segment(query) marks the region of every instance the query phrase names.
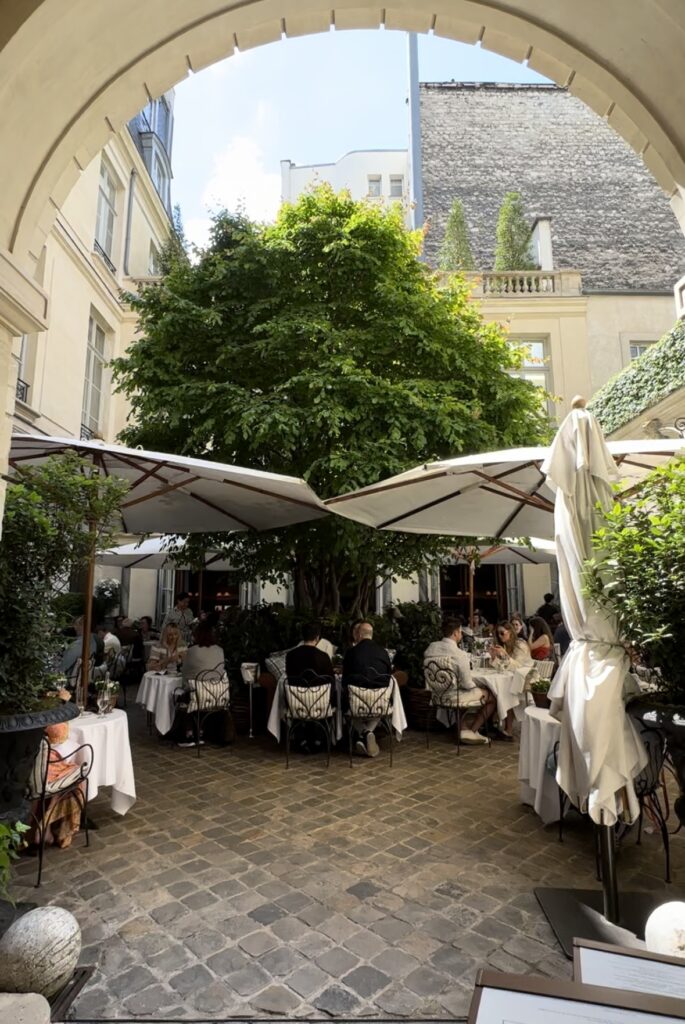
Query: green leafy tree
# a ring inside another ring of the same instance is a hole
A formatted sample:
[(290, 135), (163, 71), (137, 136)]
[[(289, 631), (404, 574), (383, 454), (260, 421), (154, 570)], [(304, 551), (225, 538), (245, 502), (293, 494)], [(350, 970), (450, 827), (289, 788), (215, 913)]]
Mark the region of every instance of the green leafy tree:
[(475, 264), (471, 250), (463, 205), (459, 199), (455, 199), (447, 219), (444, 237), (440, 252), (439, 266), (442, 271), (471, 271), (475, 269)]
[(515, 190), (506, 193), (499, 212), (496, 235), (495, 261), (494, 266), (495, 271), (516, 271), (536, 269), (536, 265), (531, 258), (529, 249), (531, 234), (531, 230), (525, 215), (521, 194)]
[[(485, 324), (460, 280), (441, 291), (429, 269), (418, 260), (421, 235), (405, 230), (398, 210), (384, 211), (323, 186), (281, 209), (275, 225), (258, 227), (241, 214), (215, 217), (209, 246), (194, 263), (177, 258), (161, 283), (129, 298), (140, 319), (140, 337), (114, 366), (119, 387), (130, 398), (134, 420), (123, 436), (128, 443), (304, 477), (320, 495), (330, 496), (373, 482), (425, 460), (520, 443), (533, 443), (546, 437), (547, 419), (535, 388), (505, 372), (519, 360), (496, 325)], [(454, 540), (378, 532), (333, 516), (284, 530), (202, 538), (203, 546), (220, 545), (243, 577), (280, 582), (291, 573), (297, 605), (317, 612), (365, 611), (373, 605), (377, 577), (409, 576), (424, 564), (439, 561)]]
[(122, 481), (102, 476), (87, 462), (70, 453), (44, 461), (43, 465), (22, 469), (20, 482), (8, 484), (0, 545), (0, 713), (32, 711), (40, 704), (50, 686), (50, 660), (59, 648), (59, 639), (55, 633), (55, 611), (59, 585), (72, 571), (85, 565), (97, 546), (110, 544), (118, 520), (117, 512), (126, 487)]
[(596, 533), (594, 543), (601, 553), (586, 566), (585, 587), (591, 596), (616, 614), (623, 638), (638, 651), (646, 665), (661, 670), (663, 691), (667, 698), (681, 704), (685, 703), (685, 615), (685, 459), (656, 469), (645, 478), (636, 492), (618, 501), (604, 516), (604, 524)]

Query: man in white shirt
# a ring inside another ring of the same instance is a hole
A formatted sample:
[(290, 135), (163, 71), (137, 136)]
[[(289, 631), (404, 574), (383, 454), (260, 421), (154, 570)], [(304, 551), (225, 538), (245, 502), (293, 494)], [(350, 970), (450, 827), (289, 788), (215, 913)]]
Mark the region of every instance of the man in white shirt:
[(192, 627), (195, 617), (189, 606), (190, 604), (190, 598), (188, 592), (180, 592), (177, 596), (174, 608), (165, 616), (162, 627), (162, 634), (166, 626), (170, 624), (177, 625), (183, 642), (187, 647), (192, 641)]
[[(462, 630), (463, 620), (457, 616), (447, 618), (443, 621), (442, 640), (432, 642), (424, 651), (424, 669), (430, 661), (438, 660), (441, 665), (445, 665), (454, 673), (458, 685), (453, 689), (459, 691), (459, 702), (463, 718), (468, 714), (475, 715), (470, 728), (460, 728), (460, 742), (468, 744), (487, 744), (488, 740), (478, 732), (496, 711), (496, 700), (490, 691), (475, 684), (471, 676), (469, 655), (458, 646), (462, 638)], [(449, 700), (450, 690), (445, 695)], [(455, 705), (457, 700), (457, 695), (455, 691)]]

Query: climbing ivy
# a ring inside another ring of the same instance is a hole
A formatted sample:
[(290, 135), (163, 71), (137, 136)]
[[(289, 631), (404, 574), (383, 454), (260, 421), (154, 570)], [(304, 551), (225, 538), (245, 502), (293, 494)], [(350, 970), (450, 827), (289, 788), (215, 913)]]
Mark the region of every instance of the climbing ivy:
[(681, 320), (657, 343), (644, 354), (607, 382), (594, 396), (589, 407), (599, 421), (605, 433), (611, 434), (677, 389), (685, 386), (685, 322)]

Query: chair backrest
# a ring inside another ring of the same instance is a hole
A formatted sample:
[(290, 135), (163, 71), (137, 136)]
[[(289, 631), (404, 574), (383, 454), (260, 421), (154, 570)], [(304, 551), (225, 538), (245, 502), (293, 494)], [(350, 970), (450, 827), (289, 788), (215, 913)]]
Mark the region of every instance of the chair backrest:
[(374, 687), (362, 684), (350, 683), (347, 688), (350, 714), (354, 717), (369, 717), (384, 716), (392, 714), (394, 689), (395, 684), (393, 677), (386, 677), (385, 685), (381, 686), (379, 680)]
[(119, 652), (111, 652), (107, 662), (110, 678), (114, 681), (118, 681), (122, 678), (127, 667), (132, 647), (122, 647)]
[(639, 775), (635, 777), (634, 782), (635, 791), (638, 797), (643, 797), (655, 792), (660, 783), (662, 773), (667, 751), (667, 743), (665, 734), (655, 728), (643, 726), (640, 730), (640, 735), (646, 749), (648, 757), (648, 763)]
[(29, 798), (36, 799), (41, 796), (46, 781), (50, 749), (50, 745), (46, 736), (43, 736), (31, 770), (28, 782)]
[(440, 700), (448, 691), (458, 688), (458, 678), (450, 658), (445, 655), (424, 660), (424, 679), (426, 688), (430, 690), (433, 698)]
[(191, 712), (215, 710), (228, 708), (230, 703), (230, 687), (229, 680), (226, 674), (224, 664), (220, 663), (216, 668), (200, 672), (194, 679), (188, 681), (188, 689), (190, 696), (187, 711)]
[(537, 661), (534, 666), (540, 679), (551, 679), (554, 673), (555, 667), (555, 662), (551, 660)]
[(291, 717), (301, 720), (310, 720), (327, 718), (332, 714), (331, 699), (332, 682), (317, 676), (318, 682), (311, 681), (306, 685), (298, 685), (298, 681), (292, 682), (285, 680), (284, 685), (284, 693), (286, 708)]

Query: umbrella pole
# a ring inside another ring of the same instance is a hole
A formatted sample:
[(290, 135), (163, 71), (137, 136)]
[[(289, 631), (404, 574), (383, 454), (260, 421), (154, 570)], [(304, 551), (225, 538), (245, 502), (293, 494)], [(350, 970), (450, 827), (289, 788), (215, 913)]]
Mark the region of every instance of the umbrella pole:
[(85, 603), (83, 621), (82, 653), (80, 678), (77, 682), (76, 703), (81, 710), (85, 709), (87, 700), (89, 681), (90, 655), (92, 624), (92, 605), (94, 582), (97, 539), (97, 528), (95, 522), (89, 522), (90, 546), (90, 553), (87, 570), (85, 589)]
[(613, 828), (604, 824), (604, 816), (602, 812), (602, 824), (596, 826), (599, 838), (600, 859), (604, 905), (604, 917), (611, 923), (616, 924), (619, 919), (619, 898), (616, 868), (614, 837)]
[(475, 566), (472, 560), (469, 564), (469, 624), (472, 629), (474, 625), (474, 601), (475, 579)]
[(203, 570), (201, 569), (198, 575), (198, 619), (202, 611), (203, 595)]

